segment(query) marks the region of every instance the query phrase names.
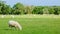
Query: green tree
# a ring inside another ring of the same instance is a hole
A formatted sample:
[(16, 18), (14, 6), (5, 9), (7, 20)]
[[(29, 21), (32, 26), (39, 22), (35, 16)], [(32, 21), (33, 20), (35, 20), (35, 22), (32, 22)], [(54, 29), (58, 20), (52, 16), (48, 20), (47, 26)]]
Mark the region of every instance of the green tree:
[(2, 8), (4, 4), (4, 3), (5, 2), (0, 0), (0, 14), (2, 14)]
[(26, 6), (25, 9), (26, 14), (32, 14), (33, 8), (35, 7), (31, 6)]
[(41, 6), (38, 6), (34, 7), (34, 8), (32, 12), (34, 14), (43, 14), (43, 8), (45, 8)]
[(54, 8), (53, 7), (50, 7), (48, 8), (49, 14), (54, 14)]
[(13, 7), (13, 11), (11, 11), (15, 14), (24, 14), (24, 5), (20, 3), (16, 3)]
[(11, 7), (4, 2), (5, 1), (0, 1), (0, 14), (9, 14), (10, 11), (11, 13)]
[(55, 10), (54, 14), (56, 15), (60, 14), (58, 12), (58, 8), (54, 8), (54, 12)]
[(49, 14), (48, 8), (44, 8), (43, 10), (43, 14)]

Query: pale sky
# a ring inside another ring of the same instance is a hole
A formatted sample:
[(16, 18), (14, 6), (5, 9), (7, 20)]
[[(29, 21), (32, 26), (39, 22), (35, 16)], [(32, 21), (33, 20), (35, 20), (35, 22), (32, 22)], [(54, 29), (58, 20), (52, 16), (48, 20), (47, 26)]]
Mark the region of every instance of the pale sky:
[(60, 0), (2, 0), (7, 2), (5, 3), (12, 6), (18, 2), (19, 2), (25, 5), (30, 5), (41, 6), (52, 6), (57, 5), (55, 6), (60, 6)]

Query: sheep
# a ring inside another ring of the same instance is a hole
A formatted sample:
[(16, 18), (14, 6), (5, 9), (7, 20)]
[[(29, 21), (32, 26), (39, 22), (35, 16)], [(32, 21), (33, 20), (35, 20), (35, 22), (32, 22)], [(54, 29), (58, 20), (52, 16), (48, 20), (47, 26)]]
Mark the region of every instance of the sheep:
[(22, 30), (22, 28), (20, 24), (16, 21), (10, 20), (8, 23), (9, 27), (13, 27), (18, 28), (21, 30)]

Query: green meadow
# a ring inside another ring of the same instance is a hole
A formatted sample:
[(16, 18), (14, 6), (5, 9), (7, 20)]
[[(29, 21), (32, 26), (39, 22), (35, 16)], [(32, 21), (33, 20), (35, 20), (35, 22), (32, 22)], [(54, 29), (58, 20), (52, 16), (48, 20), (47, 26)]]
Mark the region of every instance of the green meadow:
[[(60, 34), (60, 16), (55, 15), (51, 16), (50, 14), (50, 16), (46, 15), (47, 16), (43, 15), (44, 16), (40, 15), (14, 15), (14, 18), (11, 17), (11, 15), (8, 15), (3, 18), (1, 16), (3, 15), (0, 15), (0, 34)], [(10, 29), (8, 26), (8, 22), (9, 20), (13, 20), (18, 21), (21, 25), (23, 29), (21, 31), (19, 30), (13, 29), (15, 28)]]

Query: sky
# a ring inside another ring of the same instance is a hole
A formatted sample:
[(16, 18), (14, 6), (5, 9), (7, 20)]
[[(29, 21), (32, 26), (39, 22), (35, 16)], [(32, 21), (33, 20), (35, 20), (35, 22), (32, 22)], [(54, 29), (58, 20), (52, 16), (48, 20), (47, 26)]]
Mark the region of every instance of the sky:
[(41, 6), (60, 6), (60, 0), (2, 0), (6, 2), (6, 4), (10, 5), (11, 6), (12, 6), (17, 3), (19, 2), (25, 5), (30, 5)]

